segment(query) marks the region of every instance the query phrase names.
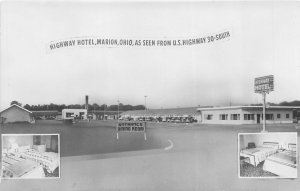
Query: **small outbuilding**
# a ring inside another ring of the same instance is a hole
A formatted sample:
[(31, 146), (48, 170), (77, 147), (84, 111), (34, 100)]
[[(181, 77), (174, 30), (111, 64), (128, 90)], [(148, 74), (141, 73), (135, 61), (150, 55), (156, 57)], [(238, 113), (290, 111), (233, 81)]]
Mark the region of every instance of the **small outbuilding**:
[(63, 109), (62, 112), (62, 118), (63, 120), (76, 119), (74, 118), (78, 119), (81, 119), (86, 120), (87, 118), (87, 109)]
[(25, 122), (32, 123), (34, 122), (34, 118), (33, 117), (32, 112), (18, 105), (14, 104), (0, 112), (0, 121), (2, 124), (4, 123), (8, 123)]

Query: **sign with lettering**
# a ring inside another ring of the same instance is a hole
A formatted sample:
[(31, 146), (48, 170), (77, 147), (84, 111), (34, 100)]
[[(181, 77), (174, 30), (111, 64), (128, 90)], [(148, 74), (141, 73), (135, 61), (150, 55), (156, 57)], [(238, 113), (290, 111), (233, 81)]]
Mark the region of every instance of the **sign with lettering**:
[(146, 133), (146, 122), (117, 122), (116, 129), (117, 135), (117, 139), (119, 139), (119, 132), (142, 132), (144, 133), (144, 137), (145, 141), (147, 140)]
[(274, 91), (274, 76), (272, 75), (268, 75), (270, 76), (266, 76), (255, 78), (254, 84), (255, 92), (255, 93), (259, 93), (266, 92)]
[(219, 32), (215, 32), (208, 34), (201, 34), (203, 35), (196, 34), (192, 36), (178, 37), (167, 37), (163, 36), (159, 37), (155, 36), (156, 37), (139, 38), (133, 37), (133, 38), (110, 36), (90, 36), (86, 35), (83, 37), (71, 37), (63, 39), (54, 40), (46, 44), (46, 49), (47, 53), (53, 52), (67, 48), (85, 48), (115, 48), (144, 47), (160, 48), (175, 47), (180, 47), (199, 46), (207, 44), (211, 44), (219, 42), (226, 41), (230, 40), (232, 35), (232, 29), (225, 29)]
[(117, 131), (120, 132), (145, 132), (146, 127), (146, 123), (144, 122), (118, 122), (117, 125)]

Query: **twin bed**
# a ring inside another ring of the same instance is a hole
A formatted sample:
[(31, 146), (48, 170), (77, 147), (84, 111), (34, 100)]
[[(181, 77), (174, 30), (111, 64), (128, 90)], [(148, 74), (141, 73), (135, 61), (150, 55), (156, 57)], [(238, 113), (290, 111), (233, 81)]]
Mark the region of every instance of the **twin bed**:
[(281, 150), (277, 153), (267, 158), (264, 163), (263, 170), (268, 171), (272, 173), (281, 176), (279, 177), (297, 178), (297, 165), (296, 148), (296, 144), (288, 144), (288, 149), (286, 150)]
[(8, 151), (4, 151), (2, 154), (2, 160), (3, 172), (2, 174), (3, 178), (40, 178), (45, 176), (44, 169), (51, 174), (59, 165), (59, 154), (52, 152), (42, 152), (38, 150), (30, 148), (30, 146), (23, 146), (16, 149)]
[(38, 163), (34, 161), (27, 159), (19, 158), (14, 155), (10, 154), (8, 155), (3, 157), (2, 164), (3, 162), (3, 172), (2, 174), (3, 178), (40, 178), (45, 176), (42, 166)]
[(246, 149), (245, 149), (240, 152), (240, 156), (247, 158), (246, 162), (256, 167), (259, 164), (264, 161), (263, 169), (264, 171), (268, 171), (281, 177), (296, 178), (297, 178), (297, 167), (296, 144), (291, 144), (293, 143), (288, 144), (288, 149), (284, 149), (280, 148), (279, 144), (275, 142), (264, 142), (262, 146), (254, 148)]
[(246, 158), (249, 158), (248, 163), (252, 164), (253, 166), (257, 166), (259, 163), (263, 161), (268, 157), (276, 153), (279, 148), (279, 144), (275, 142), (264, 142), (262, 146), (254, 148), (246, 149), (245, 149), (240, 152), (240, 156), (242, 156)]

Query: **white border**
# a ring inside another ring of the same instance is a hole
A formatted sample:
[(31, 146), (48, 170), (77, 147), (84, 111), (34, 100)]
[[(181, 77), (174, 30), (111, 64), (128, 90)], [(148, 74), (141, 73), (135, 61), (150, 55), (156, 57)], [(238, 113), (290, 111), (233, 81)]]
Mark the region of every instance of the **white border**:
[[(298, 136), (297, 132), (270, 132), (268, 133), (238, 133), (238, 145), (237, 149), (238, 149), (237, 155), (238, 163), (238, 178), (241, 179), (293, 179), (293, 180), (298, 178), (298, 168), (299, 164), (298, 147)], [(296, 153), (297, 169), (297, 176), (295, 177), (290, 177), (292, 178), (286, 177), (281, 177), (277, 176), (273, 177), (241, 177), (240, 174), (240, 139), (239, 141), (240, 135), (246, 135), (248, 134), (255, 134), (259, 135), (266, 134), (290, 134), (296, 136)]]
[[(54, 179), (60, 179), (61, 175), (61, 164), (60, 147), (60, 134), (1, 134), (1, 141), (2, 145), (1, 149), (1, 168), (0, 166), (1, 171), (1, 175), (0, 179), (6, 180), (24, 180), (41, 179), (47, 179), (45, 180)], [(3, 149), (3, 137), (6, 136), (29, 136), (31, 135), (35, 136), (36, 135), (44, 136), (43, 135), (47, 136), (56, 135), (58, 136), (58, 150), (59, 164), (58, 169), (59, 167), (59, 176), (57, 177), (51, 177), (33, 178), (3, 178), (2, 175), (2, 169), (3, 159), (2, 155)], [(0, 181), (1, 183), (1, 180)]]

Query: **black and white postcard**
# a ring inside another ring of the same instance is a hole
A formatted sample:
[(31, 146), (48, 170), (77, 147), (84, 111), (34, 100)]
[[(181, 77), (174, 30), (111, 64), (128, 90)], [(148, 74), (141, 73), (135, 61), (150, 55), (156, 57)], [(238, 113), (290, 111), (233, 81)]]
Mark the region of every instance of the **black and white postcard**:
[[(87, 191), (101, 190), (108, 191), (139, 190), (143, 191), (190, 190), (230, 191), (235, 190), (276, 190), (293, 191), (299, 189), (300, 181), (298, 177), (298, 133), (300, 129), (300, 2), (263, 1), (247, 2), (202, 1), (142, 0), (133, 1), (79, 0), (13, 0), (0, 2), (0, 131), (2, 135), (1, 178), (0, 190)], [(51, 136), (59, 136), (58, 144)], [(29, 142), (22, 141), (19, 137), (26, 137)]]
[(51, 135), (53, 134), (2, 134), (2, 179), (32, 179), (55, 178), (59, 178), (59, 174), (60, 170), (59, 167), (60, 163), (59, 140), (59, 135), (57, 134)]
[(255, 178), (297, 178), (297, 168), (298, 164), (297, 157), (297, 133), (283, 132), (278, 132), (274, 133), (257, 133), (239, 134), (239, 165), (240, 177)]

